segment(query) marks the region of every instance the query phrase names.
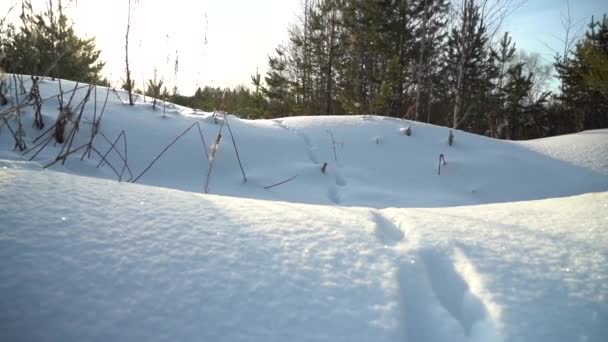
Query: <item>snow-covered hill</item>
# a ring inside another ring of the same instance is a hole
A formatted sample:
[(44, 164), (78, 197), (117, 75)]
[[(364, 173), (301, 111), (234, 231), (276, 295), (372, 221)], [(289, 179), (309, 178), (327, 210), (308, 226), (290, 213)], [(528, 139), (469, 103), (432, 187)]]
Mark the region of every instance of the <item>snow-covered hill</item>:
[[(448, 128), (376, 116), (304, 117), (251, 121), (202, 113), (170, 105), (166, 116), (143, 100), (130, 108), (111, 93), (93, 145), (96, 151), (81, 159), (85, 148), (48, 168), (65, 145), (50, 142), (41, 152), (38, 147), (57, 116), (57, 81), (43, 80), (45, 130), (32, 129), (33, 109), (28, 106), (21, 117), (28, 149), (25, 154), (13, 151), (14, 142), (7, 127), (0, 128), (0, 341), (82, 341), (86, 340), (145, 341), (405, 341), (414, 342), (607, 341), (608, 332), (608, 129), (526, 142), (505, 142), (456, 131), (454, 146), (448, 146)], [(71, 149), (87, 145), (96, 106), (90, 101)], [(202, 194), (209, 167), (208, 153), (219, 131), (223, 131), (207, 195)], [(97, 118), (107, 93), (100, 87), (97, 96)], [(231, 138), (236, 144), (248, 182), (244, 181)], [(158, 154), (188, 128), (192, 127), (157, 160)], [(14, 116), (0, 126), (18, 127)], [(448, 163), (437, 172), (440, 153)], [(73, 101), (78, 104), (86, 89), (80, 89)], [(61, 82), (63, 90), (74, 88), (74, 82)], [(106, 150), (108, 163), (97, 167)], [(108, 147), (124, 131), (113, 151)], [(411, 137), (401, 131), (411, 125)], [(0, 117), (10, 109), (0, 106)]]
[[(174, 139), (198, 121), (200, 126), (192, 128), (163, 154), (137, 182), (144, 184), (203, 193), (209, 163), (201, 138), (202, 133), (208, 150), (222, 128), (222, 138), (209, 184), (209, 193), (224, 195), (304, 203), (383, 208), (388, 207), (436, 207), (530, 200), (608, 190), (608, 130), (603, 130), (523, 143), (501, 141), (457, 131), (454, 146), (448, 146), (448, 128), (390, 118), (373, 116), (297, 117), (272, 120), (250, 121), (228, 116), (231, 132), (209, 113), (196, 113), (190, 109), (172, 106), (165, 117), (162, 110), (153, 111), (150, 100), (132, 107), (122, 104), (115, 93), (111, 93), (93, 145), (102, 154), (109, 150), (110, 145), (124, 129), (129, 170), (125, 170), (123, 179), (131, 178), (127, 171), (132, 170), (133, 179), (137, 178)], [(119, 179), (109, 165), (96, 169), (101, 156), (92, 153), (90, 159), (80, 160), (81, 151), (68, 158), (64, 166), (56, 164), (53, 169), (91, 176)], [(13, 159), (31, 158), (36, 152), (34, 140), (44, 132), (32, 128), (33, 116), (31, 107), (23, 118), (27, 145), (33, 150), (23, 157), (4, 151), (4, 158)], [(95, 105), (92, 99), (85, 109), (80, 131), (72, 146), (72, 150), (86, 144), (90, 138)], [(33, 159), (40, 165), (46, 165), (56, 158), (63, 146), (51, 143)], [(44, 104), (44, 120), (49, 128), (57, 116), (58, 101), (53, 98)], [(42, 80), (41, 91), (44, 98), (58, 94), (58, 82)], [(0, 132), (0, 150), (10, 151), (15, 143), (6, 129)], [(117, 152), (111, 149), (107, 158), (119, 173), (124, 165)], [(231, 137), (234, 137), (247, 180), (244, 184)], [(106, 93), (103, 87), (97, 93), (97, 113), (101, 112)], [(77, 104), (86, 93), (86, 88), (80, 88), (72, 103)], [(447, 163), (438, 176), (439, 157), (442, 153)], [(120, 139), (115, 147), (124, 155), (125, 141)], [(263, 188), (294, 177), (293, 181), (268, 189)], [(408, 126), (412, 128), (412, 136), (405, 136), (400, 130)], [(62, 89), (74, 89), (74, 83), (62, 81)], [(326, 173), (320, 171), (327, 162)]]
[(382, 210), (283, 203), (197, 194), (49, 172), (0, 169), (0, 331), (1, 341), (69, 341), (98, 340), (127, 341), (381, 341), (605, 341), (608, 334), (608, 194), (590, 194), (577, 197), (530, 202), (438, 209), (392, 209)]

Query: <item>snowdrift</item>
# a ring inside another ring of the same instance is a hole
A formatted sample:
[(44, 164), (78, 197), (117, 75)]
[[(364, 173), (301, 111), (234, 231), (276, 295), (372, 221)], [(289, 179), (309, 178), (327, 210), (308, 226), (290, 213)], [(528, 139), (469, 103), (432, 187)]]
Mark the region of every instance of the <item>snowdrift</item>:
[[(230, 116), (216, 116), (169, 104), (153, 111), (151, 100), (140, 98), (135, 106), (131, 107), (120, 102), (127, 97), (124, 92), (110, 92), (105, 110), (92, 146), (100, 153), (89, 154), (81, 161), (82, 150), (69, 156), (66, 162), (53, 164), (52, 169), (88, 176), (116, 179), (119, 172), (123, 181), (137, 179), (137, 183), (195, 192), (203, 192), (209, 168), (208, 150), (222, 129), (222, 136), (207, 191), (213, 194), (303, 203), (382, 208), (391, 207), (440, 207), (518, 201), (576, 195), (594, 191), (608, 191), (608, 129), (530, 142), (507, 142), (456, 131), (454, 146), (448, 146), (448, 128), (390, 118), (373, 116), (297, 117), (272, 120), (249, 121)], [(65, 145), (51, 142), (39, 153), (42, 132), (32, 128), (34, 117), (32, 108), (28, 107), (22, 117), (28, 151), (24, 156), (10, 152), (15, 144), (7, 129), (0, 131), (0, 149), (5, 159), (24, 160), (36, 155), (33, 161), (42, 166), (52, 163)], [(86, 105), (79, 132), (71, 147), (72, 151), (86, 144), (90, 139), (95, 110), (98, 118), (108, 93), (105, 88), (99, 88)], [(46, 127), (51, 127), (57, 115), (58, 102), (53, 96), (59, 92), (58, 82), (45, 79), (41, 81), (42, 98), (52, 98), (44, 103), (43, 112)], [(72, 108), (85, 96), (87, 89), (79, 85), (73, 100)], [(234, 137), (246, 177), (245, 184), (232, 141)], [(191, 128), (158, 159), (159, 154), (189, 127)], [(439, 155), (444, 156), (447, 163), (438, 175)], [(62, 81), (63, 91), (74, 89), (75, 83)], [(400, 131), (409, 125), (413, 135), (407, 136)], [(292, 178), (289, 182), (270, 188), (264, 188)], [(105, 155), (109, 162), (100, 164), (101, 155)], [(124, 171), (123, 155), (130, 166)], [(109, 147), (118, 138), (115, 150)], [(9, 124), (16, 128), (15, 120), (9, 120)], [(224, 125), (226, 117), (230, 126)]]
[(1, 341), (132, 340), (163, 341), (596, 341), (605, 341), (608, 334), (608, 237), (606, 212), (608, 193), (532, 202), (438, 209), (391, 209), (383, 210), (284, 203), (205, 195), (56, 173), (17, 169), (7, 163), (0, 170), (0, 331)]
[[(26, 151), (15, 151), (11, 131), (19, 126), (15, 116), (5, 116), (10, 105), (0, 110), (0, 341), (72, 341), (95, 340), (130, 341), (386, 341), (432, 342), (607, 341), (608, 333), (608, 129), (524, 142), (507, 142), (456, 131), (454, 146), (448, 146), (448, 128), (377, 116), (299, 117), (252, 121), (162, 103), (153, 111), (150, 99), (139, 98), (135, 106), (124, 105), (125, 93), (98, 88), (86, 105), (72, 144), (56, 144), (48, 135), (57, 117), (59, 82), (42, 79), (44, 130), (33, 129), (34, 108), (22, 107), (21, 124)], [(84, 98), (87, 89), (80, 85), (72, 100), (75, 105)], [(211, 149), (221, 132), (210, 177)], [(69, 146), (73, 152), (64, 160), (56, 158)], [(63, 91), (74, 89), (76, 84), (62, 80)], [(87, 154), (93, 126), (98, 128)], [(447, 162), (438, 169), (441, 154)], [(410, 126), (412, 135), (402, 134)], [(202, 194), (207, 182), (209, 194)]]

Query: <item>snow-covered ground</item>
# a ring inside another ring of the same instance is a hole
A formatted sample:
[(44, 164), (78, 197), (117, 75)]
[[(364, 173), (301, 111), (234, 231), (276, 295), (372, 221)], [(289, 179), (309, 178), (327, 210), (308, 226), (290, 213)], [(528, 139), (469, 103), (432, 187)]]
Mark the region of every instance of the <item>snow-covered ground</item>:
[[(197, 121), (201, 130), (194, 126), (159, 158), (136, 183), (196, 192), (203, 192), (209, 164), (201, 137), (202, 132), (208, 150), (222, 128), (222, 137), (209, 184), (209, 193), (223, 195), (303, 203), (381, 208), (392, 207), (441, 207), (518, 201), (576, 195), (594, 191), (608, 191), (608, 129), (523, 143), (500, 141), (456, 130), (454, 146), (448, 146), (448, 128), (378, 116), (295, 117), (272, 120), (249, 121), (227, 116), (247, 179), (244, 184), (230, 133), (220, 119), (214, 119), (211, 113), (202, 113), (171, 105), (166, 116), (162, 110), (153, 111), (150, 99), (144, 104), (142, 97), (135, 107), (124, 106), (113, 92), (110, 96), (100, 126), (100, 132), (92, 144), (103, 155), (111, 145), (105, 140), (114, 141), (123, 130), (126, 134), (127, 160), (135, 180), (172, 141)], [(88, 176), (119, 179), (107, 164), (97, 169), (100, 157), (94, 153), (82, 162), (81, 151), (69, 157), (64, 166), (57, 162), (52, 169)], [(29, 107), (23, 118), (27, 145), (33, 150), (24, 156), (4, 152), (4, 159), (27, 159), (36, 153), (34, 140), (44, 132), (32, 128), (33, 114)], [(92, 101), (86, 106), (79, 134), (72, 145), (72, 150), (82, 146), (89, 140), (95, 106)], [(52, 142), (32, 161), (43, 167), (54, 160), (63, 146)], [(57, 115), (58, 101), (54, 98), (44, 103), (45, 130), (53, 124)], [(11, 151), (15, 143), (4, 126), (0, 131), (0, 151)], [(44, 98), (58, 94), (58, 83), (50, 80), (42, 80), (41, 91)], [(116, 152), (111, 150), (107, 157), (119, 174), (124, 164)], [(103, 87), (97, 93), (97, 112), (101, 111), (106, 93)], [(77, 104), (86, 93), (86, 88), (80, 88), (72, 103)], [(439, 157), (442, 153), (447, 163), (438, 176)], [(115, 147), (124, 155), (125, 143), (121, 138)], [(62, 82), (62, 90), (74, 89), (74, 82)], [(294, 177), (293, 181), (268, 189), (263, 188)], [(412, 136), (405, 136), (400, 130), (408, 126), (412, 128)], [(125, 169), (123, 180), (131, 178)], [(126, 93), (119, 91), (119, 95), (126, 100)], [(320, 172), (326, 162), (326, 173)]]
[[(112, 141), (124, 130), (126, 138), (115, 146), (127, 158), (132, 177), (125, 168), (121, 183), (109, 164), (97, 168), (100, 158), (94, 154), (81, 161), (82, 151), (47, 169), (41, 167), (53, 161), (64, 145), (51, 143), (30, 162), (36, 148), (24, 155), (13, 151), (13, 139), (4, 126), (0, 131), (0, 341), (148, 340), (153, 341), (562, 341), (607, 341), (608, 333), (608, 129), (524, 142), (505, 142), (456, 131), (454, 146), (448, 146), (448, 128), (376, 116), (301, 117), (256, 121), (227, 117), (248, 182), (244, 182), (225, 119), (171, 105), (166, 116), (140, 100), (134, 107), (122, 104), (112, 92), (93, 146), (103, 154), (110, 148), (101, 133)], [(209, 184), (210, 195), (202, 194), (209, 165), (198, 128), (194, 126), (133, 184), (124, 181), (137, 178), (167, 145), (197, 121), (208, 150), (221, 128), (222, 136)], [(32, 128), (33, 110), (28, 107), (22, 117), (29, 149), (43, 132)], [(94, 106), (90, 103), (73, 148), (86, 144)], [(44, 104), (46, 130), (57, 116), (57, 100), (51, 99)], [(106, 157), (119, 174), (124, 170), (121, 158), (114, 149)], [(58, 82), (43, 80), (43, 98), (57, 94)], [(439, 155), (443, 154), (447, 162), (438, 176)], [(98, 89), (98, 114), (106, 92)], [(406, 126), (413, 128), (411, 137), (401, 133)], [(268, 189), (263, 188), (294, 177), (291, 181)], [(85, 94), (82, 88), (74, 98), (75, 103)], [(75, 86), (70, 82), (61, 82), (64, 90)], [(7, 123), (16, 128), (13, 117)]]

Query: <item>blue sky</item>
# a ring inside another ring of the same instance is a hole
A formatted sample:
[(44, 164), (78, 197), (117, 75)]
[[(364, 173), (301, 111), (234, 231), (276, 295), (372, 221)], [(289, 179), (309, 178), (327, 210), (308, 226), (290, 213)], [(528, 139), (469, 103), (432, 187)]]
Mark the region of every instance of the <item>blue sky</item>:
[[(176, 53), (179, 57), (177, 84), (183, 94), (192, 93), (197, 85), (232, 86), (250, 83), (250, 76), (258, 69), (263, 74), (266, 70), (268, 54), (272, 53), (277, 45), (287, 39), (287, 27), (298, 16), (301, 0), (174, 0), (168, 1), (140, 0), (133, 13), (130, 54), (138, 85), (152, 76), (155, 67), (160, 77), (165, 77), (165, 83), (171, 87), (175, 81), (173, 69)], [(96, 37), (97, 45), (102, 51), (102, 58), (107, 62), (105, 72), (113, 80), (119, 79), (124, 72), (124, 34), (126, 19), (127, 0), (78, 0), (78, 7), (71, 9), (77, 29), (82, 34)], [(509, 31), (518, 47), (528, 51), (541, 53), (546, 62), (552, 62), (555, 54), (552, 50), (562, 50), (563, 45), (560, 40), (565, 35), (560, 20), (561, 15), (566, 13), (566, 0), (529, 0), (505, 21), (503, 31)], [(582, 34), (592, 14), (598, 16), (608, 12), (608, 2), (597, 0), (570, 0), (572, 18), (580, 24), (573, 29)], [(5, 13), (11, 4), (20, 2), (16, 0), (1, 0), (0, 13)], [(33, 0), (34, 5), (40, 7), (46, 0)], [(208, 44), (202, 44), (206, 35)]]
[[(529, 0), (508, 18), (504, 25), (504, 31), (509, 31), (517, 45), (517, 47), (528, 51), (541, 53), (546, 62), (553, 62), (555, 54), (553, 50), (563, 51), (563, 41), (565, 37), (565, 31), (561, 23), (561, 17), (567, 15), (567, 0)], [(599, 0), (570, 0), (570, 11), (572, 19), (576, 24), (573, 28), (574, 33), (580, 35), (584, 34), (587, 25), (590, 21), (592, 15), (599, 17), (608, 12), (608, 2)]]

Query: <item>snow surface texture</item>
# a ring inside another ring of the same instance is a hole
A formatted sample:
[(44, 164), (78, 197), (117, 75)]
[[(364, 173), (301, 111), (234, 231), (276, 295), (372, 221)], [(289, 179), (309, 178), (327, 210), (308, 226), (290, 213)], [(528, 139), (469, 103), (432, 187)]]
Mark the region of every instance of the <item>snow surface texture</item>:
[(72, 341), (95, 340), (130, 341), (431, 341), (607, 341), (608, 333), (608, 193), (532, 202), (438, 209), (368, 209), (283, 203), (203, 195), (56, 173), (21, 170), (6, 163), (0, 170), (0, 299), (0, 341)]
[[(23, 155), (12, 150), (14, 144), (6, 127), (0, 127), (0, 341), (402, 341), (415, 342), (608, 341), (608, 129), (524, 142), (505, 142), (456, 131), (454, 146), (448, 146), (448, 128), (377, 116), (305, 117), (250, 121), (227, 115), (248, 180), (244, 183), (225, 118), (168, 104), (166, 116), (141, 99), (134, 107), (124, 105), (112, 92), (93, 146), (104, 154), (114, 139), (124, 130), (128, 144), (120, 139), (115, 148), (126, 155), (133, 175), (125, 173), (121, 184), (108, 164), (98, 167), (99, 155), (80, 160), (81, 152), (47, 169), (41, 168), (54, 160), (63, 145), (51, 143), (30, 162), (35, 150)], [(134, 185), (124, 182), (141, 174), (167, 145), (197, 121), (205, 139), (206, 151), (196, 126), (182, 137)], [(209, 186), (210, 193), (231, 196), (201, 195), (210, 161), (207, 155), (221, 128), (222, 133)], [(88, 105), (73, 147), (83, 146), (90, 135), (93, 103)], [(42, 132), (32, 128), (33, 112), (28, 106), (22, 116), (28, 148)], [(44, 104), (45, 129), (52, 125), (58, 109), (54, 98)], [(41, 84), (43, 98), (58, 94), (58, 82), (45, 79)], [(108, 160), (120, 172), (124, 166), (116, 151), (109, 151)], [(437, 169), (440, 153), (447, 159), (440, 176)], [(100, 108), (106, 92), (100, 87), (97, 95)], [(73, 99), (76, 104), (85, 94), (82, 88)], [(267, 189), (263, 188), (297, 176), (286, 183)], [(63, 89), (72, 89), (75, 83), (63, 82)], [(402, 134), (409, 125), (412, 136)]]
[[(153, 112), (150, 98), (144, 103), (142, 97), (135, 107), (124, 105), (112, 91), (100, 127), (100, 132), (111, 142), (124, 130), (126, 134), (127, 147), (121, 139), (116, 147), (122, 154), (126, 148), (128, 163), (135, 179), (180, 133), (198, 121), (208, 150), (222, 128), (222, 136), (209, 185), (209, 192), (213, 194), (303, 203), (382, 208), (391, 207), (438, 207), (506, 202), (559, 197), (608, 190), (608, 129), (524, 143), (506, 142), (457, 131), (454, 146), (448, 146), (448, 128), (391, 118), (371, 116), (299, 117), (270, 120), (249, 121), (227, 116), (247, 178), (244, 184), (229, 131), (222, 124), (223, 118), (168, 104), (167, 115), (163, 116), (162, 103), (159, 110)], [(137, 183), (202, 193), (209, 165), (198, 130), (195, 126), (179, 140), (139, 179)], [(57, 162), (51, 169), (89, 176), (118, 179), (107, 163), (97, 169), (100, 158), (95, 154), (81, 162), (80, 152), (68, 158), (64, 166)], [(0, 128), (0, 157), (20, 161), (35, 155), (33, 151), (24, 156), (10, 152), (15, 144), (7, 129)], [(90, 135), (94, 104), (92, 100), (86, 108), (80, 131), (72, 147), (76, 148), (86, 143)], [(27, 107), (23, 116), (27, 146), (33, 148), (35, 139), (42, 133), (32, 128), (33, 110)], [(42, 167), (55, 159), (63, 145), (52, 143), (33, 159)], [(52, 99), (44, 104), (44, 119), (48, 128), (53, 124), (57, 113), (58, 100)], [(43, 98), (58, 94), (58, 82), (45, 79), (40, 82)], [(110, 144), (99, 133), (92, 144), (102, 153), (108, 152)], [(110, 151), (107, 158), (119, 172), (124, 165), (115, 151)], [(105, 88), (98, 88), (98, 113), (105, 99)], [(447, 163), (438, 175), (439, 157), (442, 153)], [(72, 103), (78, 103), (87, 89), (79, 89)], [(294, 177), (293, 181), (268, 189), (263, 188)], [(61, 86), (64, 90), (73, 88), (75, 83), (64, 81)], [(404, 135), (401, 130), (409, 125), (412, 129), (411, 137)], [(127, 94), (118, 90), (118, 95), (125, 99)], [(320, 170), (326, 162), (325, 173)]]

